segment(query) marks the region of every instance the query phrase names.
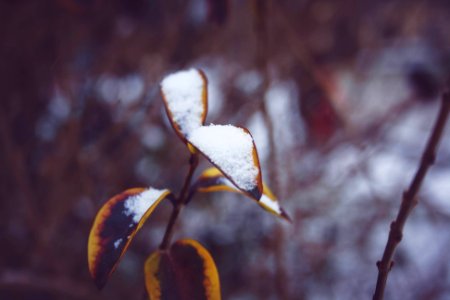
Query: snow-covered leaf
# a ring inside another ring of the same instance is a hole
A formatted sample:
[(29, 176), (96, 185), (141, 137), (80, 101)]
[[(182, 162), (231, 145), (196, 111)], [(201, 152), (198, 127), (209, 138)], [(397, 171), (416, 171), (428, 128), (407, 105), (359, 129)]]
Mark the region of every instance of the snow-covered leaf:
[(207, 115), (208, 105), (207, 78), (201, 70), (197, 69), (189, 69), (170, 74), (163, 79), (161, 83), (161, 92), (167, 114), (172, 126), (179, 137), (186, 143), (186, 135), (203, 125)]
[(221, 300), (219, 276), (214, 261), (208, 251), (196, 241), (188, 239), (175, 242), (168, 251), (158, 250), (149, 256), (145, 264), (145, 278), (148, 295), (150, 300), (171, 299), (189, 300), (194, 299), (217, 300)]
[(101, 208), (98, 212), (90, 232), (88, 244), (88, 261), (90, 273), (99, 289), (102, 288), (110, 275), (114, 270), (121, 257), (125, 252), (137, 232), (148, 218), (158, 204), (165, 198), (173, 196), (168, 189), (159, 190), (151, 188), (137, 188), (129, 189), (109, 199)]
[[(209, 168), (204, 171), (197, 180), (193, 187), (195, 189), (200, 192), (204, 192), (227, 191), (240, 193), (249, 196), (248, 194), (244, 193), (238, 189), (223, 175), (221, 171), (216, 168)], [(269, 212), (287, 220), (290, 221), (290, 218), (281, 206), (279, 202), (272, 192), (264, 182), (263, 185), (263, 194), (259, 200), (252, 197), (249, 197), (254, 200), (264, 209)]]
[(195, 149), (201, 153), (227, 177), (238, 189), (252, 197), (259, 200), (262, 194), (262, 183), (260, 166), (257, 151), (252, 137), (247, 129), (228, 125), (211, 125), (207, 126), (202, 126), (191, 132), (187, 137), (189, 142)]

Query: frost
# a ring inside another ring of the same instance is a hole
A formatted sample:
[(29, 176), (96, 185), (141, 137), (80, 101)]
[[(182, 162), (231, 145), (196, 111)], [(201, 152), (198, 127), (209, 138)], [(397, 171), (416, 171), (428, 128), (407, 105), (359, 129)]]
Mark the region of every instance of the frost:
[(117, 239), (114, 243), (114, 248), (117, 249), (120, 245), (121, 244), (123, 239), (121, 238)]
[(180, 127), (181, 131), (185, 136), (202, 125), (202, 116), (205, 114), (203, 100), (203, 90), (205, 86), (204, 80), (199, 71), (195, 69), (189, 69), (191, 70), (177, 72), (165, 77), (161, 84), (161, 87), (167, 107), (170, 112), (174, 122)]
[(127, 216), (132, 216), (134, 223), (138, 223), (147, 210), (168, 190), (165, 189), (161, 190), (150, 188), (136, 195), (132, 196), (125, 201), (124, 205), (125, 209), (124, 214)]
[(255, 164), (253, 156), (253, 151), (254, 147), (252, 137), (242, 129), (231, 125), (210, 125), (200, 127), (191, 133), (188, 137), (189, 142), (196, 147), (212, 161), (217, 166), (226, 174), (230, 177), (239, 188), (248, 191), (253, 189), (257, 184), (257, 177), (260, 169)]

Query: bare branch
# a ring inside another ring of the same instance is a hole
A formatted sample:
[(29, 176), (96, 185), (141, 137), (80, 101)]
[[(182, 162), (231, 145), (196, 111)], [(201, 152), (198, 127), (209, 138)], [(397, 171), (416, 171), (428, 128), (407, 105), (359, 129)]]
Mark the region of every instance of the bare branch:
[(382, 260), (377, 262), (378, 272), (379, 270), (375, 292), (373, 296), (373, 300), (378, 300), (383, 299), (387, 278), (393, 264), (392, 258), (396, 248), (402, 238), (403, 232), (403, 228), (410, 213), (418, 201), (417, 194), (426, 175), (428, 170), (435, 160), (437, 148), (446, 124), (450, 109), (450, 95), (447, 91), (442, 98), (442, 105), (431, 135), (429, 139), (426, 147), (423, 153), (419, 167), (408, 189), (403, 193), (403, 199), (396, 218), (391, 224), (388, 240), (383, 255)]

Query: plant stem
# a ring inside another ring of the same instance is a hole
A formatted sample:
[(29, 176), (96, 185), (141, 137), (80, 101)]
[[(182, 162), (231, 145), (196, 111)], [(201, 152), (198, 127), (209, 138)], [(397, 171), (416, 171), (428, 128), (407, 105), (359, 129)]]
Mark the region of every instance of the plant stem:
[(178, 202), (174, 207), (167, 226), (166, 229), (163, 239), (159, 247), (162, 250), (166, 250), (170, 244), (173, 233), (174, 226), (182, 207), (181, 207)]
[(403, 199), (396, 218), (391, 224), (389, 235), (383, 255), (382, 260), (377, 262), (378, 271), (378, 275), (375, 292), (373, 296), (373, 300), (379, 300), (383, 299), (388, 275), (393, 265), (392, 258), (396, 248), (402, 238), (404, 225), (412, 210), (418, 201), (417, 194), (426, 175), (428, 170), (435, 160), (437, 148), (446, 124), (450, 109), (450, 93), (445, 93), (442, 98), (441, 108), (432, 132), (422, 156), (419, 167), (408, 189), (403, 193)]
[(191, 182), (193, 174), (198, 165), (199, 158), (198, 153), (192, 153), (189, 160), (190, 168), (188, 174), (185, 180), (184, 185), (182, 189), (178, 198), (178, 204), (185, 204), (186, 200), (187, 193), (189, 189)]
[(191, 183), (193, 174), (198, 165), (199, 158), (197, 153), (192, 153), (189, 160), (190, 166), (189, 171), (187, 175), (182, 189), (179, 196), (175, 199), (174, 206), (173, 210), (171, 215), (162, 241), (159, 247), (161, 250), (165, 250), (169, 247), (173, 233), (174, 226), (179, 215), (183, 207), (186, 203), (189, 197), (187, 197), (189, 188)]

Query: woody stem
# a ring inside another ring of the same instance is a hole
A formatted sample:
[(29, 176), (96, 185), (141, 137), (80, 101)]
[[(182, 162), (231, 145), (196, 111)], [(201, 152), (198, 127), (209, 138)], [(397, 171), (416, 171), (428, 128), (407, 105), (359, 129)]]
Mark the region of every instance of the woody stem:
[(179, 215), (182, 209), (187, 201), (187, 197), (193, 174), (198, 165), (199, 158), (197, 153), (193, 153), (190, 157), (189, 162), (190, 166), (189, 171), (187, 175), (182, 189), (179, 195), (175, 200), (173, 210), (171, 215), (162, 241), (159, 247), (161, 250), (165, 250), (169, 247), (174, 230), (174, 226)]

